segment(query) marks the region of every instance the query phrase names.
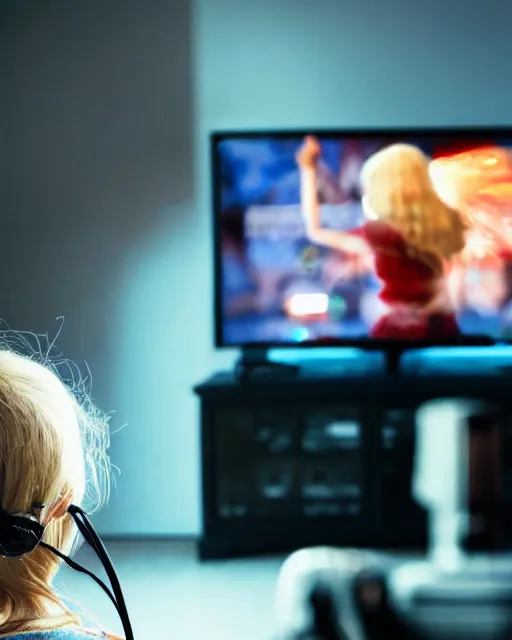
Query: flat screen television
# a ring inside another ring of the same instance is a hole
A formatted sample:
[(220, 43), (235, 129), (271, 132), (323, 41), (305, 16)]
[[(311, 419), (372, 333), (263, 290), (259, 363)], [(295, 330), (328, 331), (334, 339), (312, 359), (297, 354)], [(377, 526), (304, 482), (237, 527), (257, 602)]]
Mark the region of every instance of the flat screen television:
[(371, 348), (388, 344), (422, 345), (459, 344), (469, 339), (508, 342), (512, 335), (512, 129), (445, 129), (411, 130), (218, 132), (211, 135), (215, 258), (215, 330), (217, 347), (284, 347), (341, 345)]

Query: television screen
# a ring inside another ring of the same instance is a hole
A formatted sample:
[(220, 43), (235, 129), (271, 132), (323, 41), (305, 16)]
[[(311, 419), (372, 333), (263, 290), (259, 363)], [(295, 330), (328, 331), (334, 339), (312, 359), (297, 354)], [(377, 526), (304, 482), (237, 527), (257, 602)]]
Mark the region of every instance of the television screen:
[(512, 336), (512, 132), (422, 132), (332, 133), (216, 134), (212, 135), (216, 241), (216, 330), (218, 346), (353, 343), (362, 340), (392, 340), (440, 343), (465, 335), (507, 340)]

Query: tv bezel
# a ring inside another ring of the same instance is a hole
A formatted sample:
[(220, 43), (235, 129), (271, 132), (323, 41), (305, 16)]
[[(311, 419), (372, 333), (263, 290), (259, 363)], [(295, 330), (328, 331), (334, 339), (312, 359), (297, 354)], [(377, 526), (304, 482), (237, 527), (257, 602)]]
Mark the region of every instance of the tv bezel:
[[(454, 139), (467, 137), (484, 140), (488, 138), (508, 137), (512, 140), (512, 125), (488, 126), (447, 126), (391, 128), (321, 128), (232, 130), (213, 130), (209, 136), (211, 203), (211, 211), (213, 219), (213, 238), (214, 282), (213, 292), (214, 314), (214, 348), (219, 349), (253, 349), (257, 350), (284, 349), (312, 349), (337, 347), (354, 348), (368, 351), (393, 350), (400, 351), (414, 349), (441, 347), (458, 347), (464, 345), (492, 346), (498, 342), (488, 335), (464, 334), (460, 339), (447, 341), (441, 340), (421, 341), (415, 340), (375, 339), (370, 336), (357, 338), (338, 338), (315, 341), (286, 342), (272, 341), (252, 342), (235, 344), (226, 342), (223, 335), (222, 270), (221, 237), (219, 220), (221, 211), (220, 200), (220, 161), (218, 153), (218, 143), (228, 139), (301, 138), (307, 135), (314, 135), (318, 137), (354, 137), (363, 139), (374, 138), (389, 138), (391, 142), (406, 138), (449, 137)], [(500, 344), (512, 345), (512, 338), (499, 340)]]

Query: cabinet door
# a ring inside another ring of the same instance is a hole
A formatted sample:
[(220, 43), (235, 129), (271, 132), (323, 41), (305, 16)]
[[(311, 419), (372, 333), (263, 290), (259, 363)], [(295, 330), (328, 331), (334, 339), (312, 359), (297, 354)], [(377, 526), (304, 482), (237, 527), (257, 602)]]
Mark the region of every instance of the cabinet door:
[(359, 518), (363, 515), (365, 500), (365, 430), (360, 410), (355, 407), (333, 405), (303, 407), (301, 413), (300, 455), (297, 462), (300, 479), (300, 487), (303, 506), (303, 515), (310, 517), (339, 517), (347, 519)]
[(503, 494), (502, 493), (503, 507), (503, 537), (506, 548), (512, 548), (512, 407), (504, 408), (503, 423), (502, 421), (503, 429), (501, 436), (502, 464)]
[(297, 486), (297, 473), (295, 461), (299, 435), (299, 427), (296, 411), (285, 406), (267, 408), (256, 405), (235, 405), (216, 409), (214, 418), (215, 444), (216, 493), (217, 515), (220, 519), (233, 521), (239, 519), (256, 518), (264, 516), (287, 517), (296, 513), (299, 498)]
[(304, 405), (289, 406), (275, 404), (274, 406), (246, 405), (219, 408), (215, 415), (215, 446), (216, 494), (218, 517), (224, 519), (254, 518), (259, 519), (271, 516), (273, 520), (331, 518), (355, 521), (362, 515), (364, 496), (363, 430), (356, 410), (347, 407)]
[(379, 411), (380, 433), (380, 454), (381, 462), (379, 466), (377, 485), (379, 489), (380, 504), (376, 505), (380, 513), (382, 529), (389, 531), (392, 536), (406, 536), (415, 531), (426, 533), (426, 515), (422, 507), (416, 504), (411, 494), (415, 451), (415, 407), (398, 407), (386, 407)]

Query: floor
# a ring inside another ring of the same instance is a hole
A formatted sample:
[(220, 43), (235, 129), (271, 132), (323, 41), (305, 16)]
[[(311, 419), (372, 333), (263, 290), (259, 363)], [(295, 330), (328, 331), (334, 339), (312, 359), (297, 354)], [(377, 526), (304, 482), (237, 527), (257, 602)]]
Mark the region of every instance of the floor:
[[(193, 542), (160, 541), (124, 541), (106, 544), (120, 579), (137, 640), (267, 640), (271, 640), (273, 633), (273, 595), (276, 578), (283, 558), (242, 559), (204, 563), (198, 563)], [(123, 633), (117, 614), (108, 598), (90, 577), (74, 572), (66, 567), (62, 569), (61, 580), (66, 594), (85, 606), (93, 617), (114, 633)], [(83, 546), (74, 559), (102, 577), (101, 565), (92, 552)]]

